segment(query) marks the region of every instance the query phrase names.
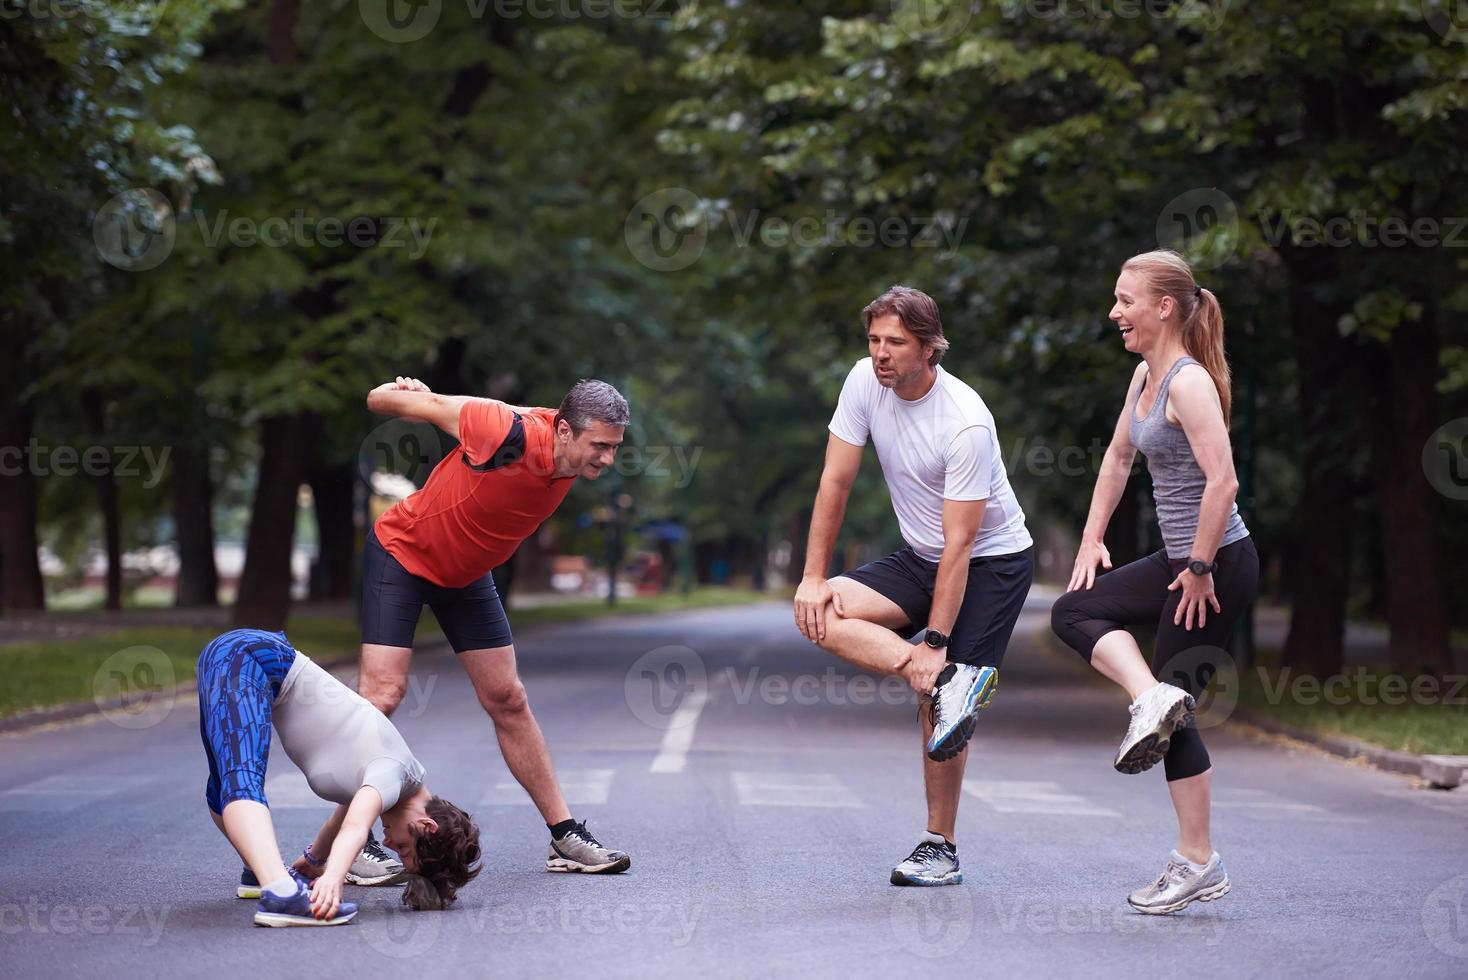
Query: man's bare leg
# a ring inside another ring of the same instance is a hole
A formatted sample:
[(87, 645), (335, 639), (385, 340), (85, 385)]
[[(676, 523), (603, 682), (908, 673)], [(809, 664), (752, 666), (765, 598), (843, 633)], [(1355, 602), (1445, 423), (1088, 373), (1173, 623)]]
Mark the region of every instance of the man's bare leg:
[(841, 595), (845, 615), (837, 615), (833, 604), (828, 604), (825, 617), (826, 635), (821, 647), (863, 670), (879, 676), (905, 676), (905, 670), (894, 670), (894, 665), (903, 661), (912, 646), (892, 631), (910, 625), (908, 617), (894, 602), (867, 586), (846, 577), (838, 577), (830, 580), (831, 589)]
[(358, 693), (385, 714), (390, 717), (402, 701), (406, 691), (412, 654), (412, 647), (396, 647), (374, 644), (363, 644), (358, 683)]
[(955, 827), (967, 757), (967, 746), (954, 757), (946, 761), (936, 762), (927, 757), (926, 744), (932, 733), (931, 719), (925, 703), (920, 706), (922, 717), (924, 777), (928, 812), (927, 831), (942, 835), (950, 843), (956, 842)]
[(553, 826), (572, 817), (560, 790), (545, 738), (530, 709), (525, 690), (517, 674), (514, 646), (494, 648), (465, 651), (460, 658), (473, 684), (481, 704), (491, 717), (502, 754), (507, 766), (540, 811), (545, 822)]

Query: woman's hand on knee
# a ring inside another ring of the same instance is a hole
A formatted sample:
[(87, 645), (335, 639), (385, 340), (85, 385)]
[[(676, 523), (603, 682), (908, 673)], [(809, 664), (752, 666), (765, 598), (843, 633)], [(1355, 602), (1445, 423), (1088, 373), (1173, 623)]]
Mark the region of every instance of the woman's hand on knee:
[(1073, 573), (1067, 587), (1067, 592), (1083, 589), (1090, 590), (1095, 583), (1097, 564), (1109, 570), (1113, 567), (1109, 552), (1100, 540), (1083, 540), (1077, 555), (1073, 569)]

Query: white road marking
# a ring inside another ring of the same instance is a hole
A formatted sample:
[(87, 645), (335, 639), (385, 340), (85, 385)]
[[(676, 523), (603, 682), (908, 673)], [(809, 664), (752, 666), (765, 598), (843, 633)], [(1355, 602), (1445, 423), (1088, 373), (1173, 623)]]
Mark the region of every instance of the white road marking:
[(65, 813), (90, 803), (94, 803), (147, 782), (137, 777), (54, 775), (0, 792), (0, 812)]
[(748, 772), (735, 771), (730, 774), (739, 803), (743, 805), (823, 808), (861, 808), (865, 805), (834, 775), (824, 773)]
[(698, 685), (685, 699), (669, 720), (669, 726), (663, 736), (658, 755), (654, 758), (649, 771), (653, 773), (681, 773), (686, 766), (687, 756), (693, 741), (698, 719), (707, 702), (708, 694), (707, 685)]
[(1347, 821), (1361, 819), (1334, 814), (1325, 808), (1316, 805), (1291, 801), (1265, 790), (1242, 788), (1231, 788), (1217, 791), (1212, 804), (1215, 809), (1232, 809), (1262, 811), (1284, 814), (1307, 815), (1317, 819), (1322, 818)]
[(1075, 816), (1120, 817), (1118, 812), (1098, 805), (1064, 790), (1059, 784), (1052, 782), (1026, 781), (963, 780), (963, 791), (980, 800), (997, 812)]
[[(589, 770), (568, 770), (558, 774), (561, 791), (567, 803), (574, 805), (605, 804), (608, 800), (610, 788), (615, 771), (611, 769), (593, 769)], [(493, 784), (480, 800), (480, 805), (533, 805), (530, 797), (513, 777), (506, 775)]]

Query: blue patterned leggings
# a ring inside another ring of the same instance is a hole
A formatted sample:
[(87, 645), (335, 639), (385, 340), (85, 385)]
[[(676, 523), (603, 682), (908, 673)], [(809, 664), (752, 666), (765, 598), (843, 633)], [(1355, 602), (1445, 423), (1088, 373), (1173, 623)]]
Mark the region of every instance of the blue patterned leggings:
[(197, 668), (201, 736), (209, 765), (206, 799), (212, 812), (220, 815), (226, 805), (237, 800), (251, 800), (266, 805), (264, 781), (271, 740), (272, 706), (295, 659), (295, 651), (282, 632), (243, 629), (227, 632), (209, 643), (199, 657)]

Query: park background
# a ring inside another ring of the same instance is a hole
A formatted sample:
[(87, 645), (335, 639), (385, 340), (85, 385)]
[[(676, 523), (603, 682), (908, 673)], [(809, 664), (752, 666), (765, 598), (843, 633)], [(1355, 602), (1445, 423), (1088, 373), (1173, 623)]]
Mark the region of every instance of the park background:
[[(7, 109), (0, 118), (0, 325), (0, 641), (12, 668), (2, 711), (88, 696), (97, 661), (133, 639), (166, 648), (187, 677), (200, 636), (229, 623), (290, 628), (295, 638), (350, 650), (364, 524), (452, 448), (431, 430), (369, 415), (365, 392), (400, 374), (442, 391), (552, 406), (578, 377), (603, 377), (627, 394), (634, 418), (619, 466), (596, 483), (583, 483), (501, 576), (521, 620), (566, 586), (596, 608), (610, 562), (632, 609), (715, 601), (794, 588), (835, 394), (864, 347), (860, 308), (891, 283), (915, 285), (937, 298), (952, 348), (942, 363), (986, 398), (1049, 583), (1064, 582), (1132, 362), (1106, 318), (1120, 262), (1159, 245), (1182, 249), (1225, 309), (1241, 508), (1265, 563), (1260, 603), (1238, 635), (1239, 661), (1328, 677), (1363, 665), (1409, 678), (1449, 676), (1468, 625), (1468, 585), (1454, 561), (1468, 545), (1468, 26), (1450, 0), (1194, 2), (695, 2), (691, 0), (368, 0), (328, 3), (4, 1), (0, 48)], [(871, 453), (849, 509), (836, 564), (845, 567), (889, 550), (899, 538)], [(1466, 753), (1462, 707), (1405, 705), (1382, 741)], [(1139, 466), (1106, 536), (1117, 565), (1159, 546), (1145, 470)]]

